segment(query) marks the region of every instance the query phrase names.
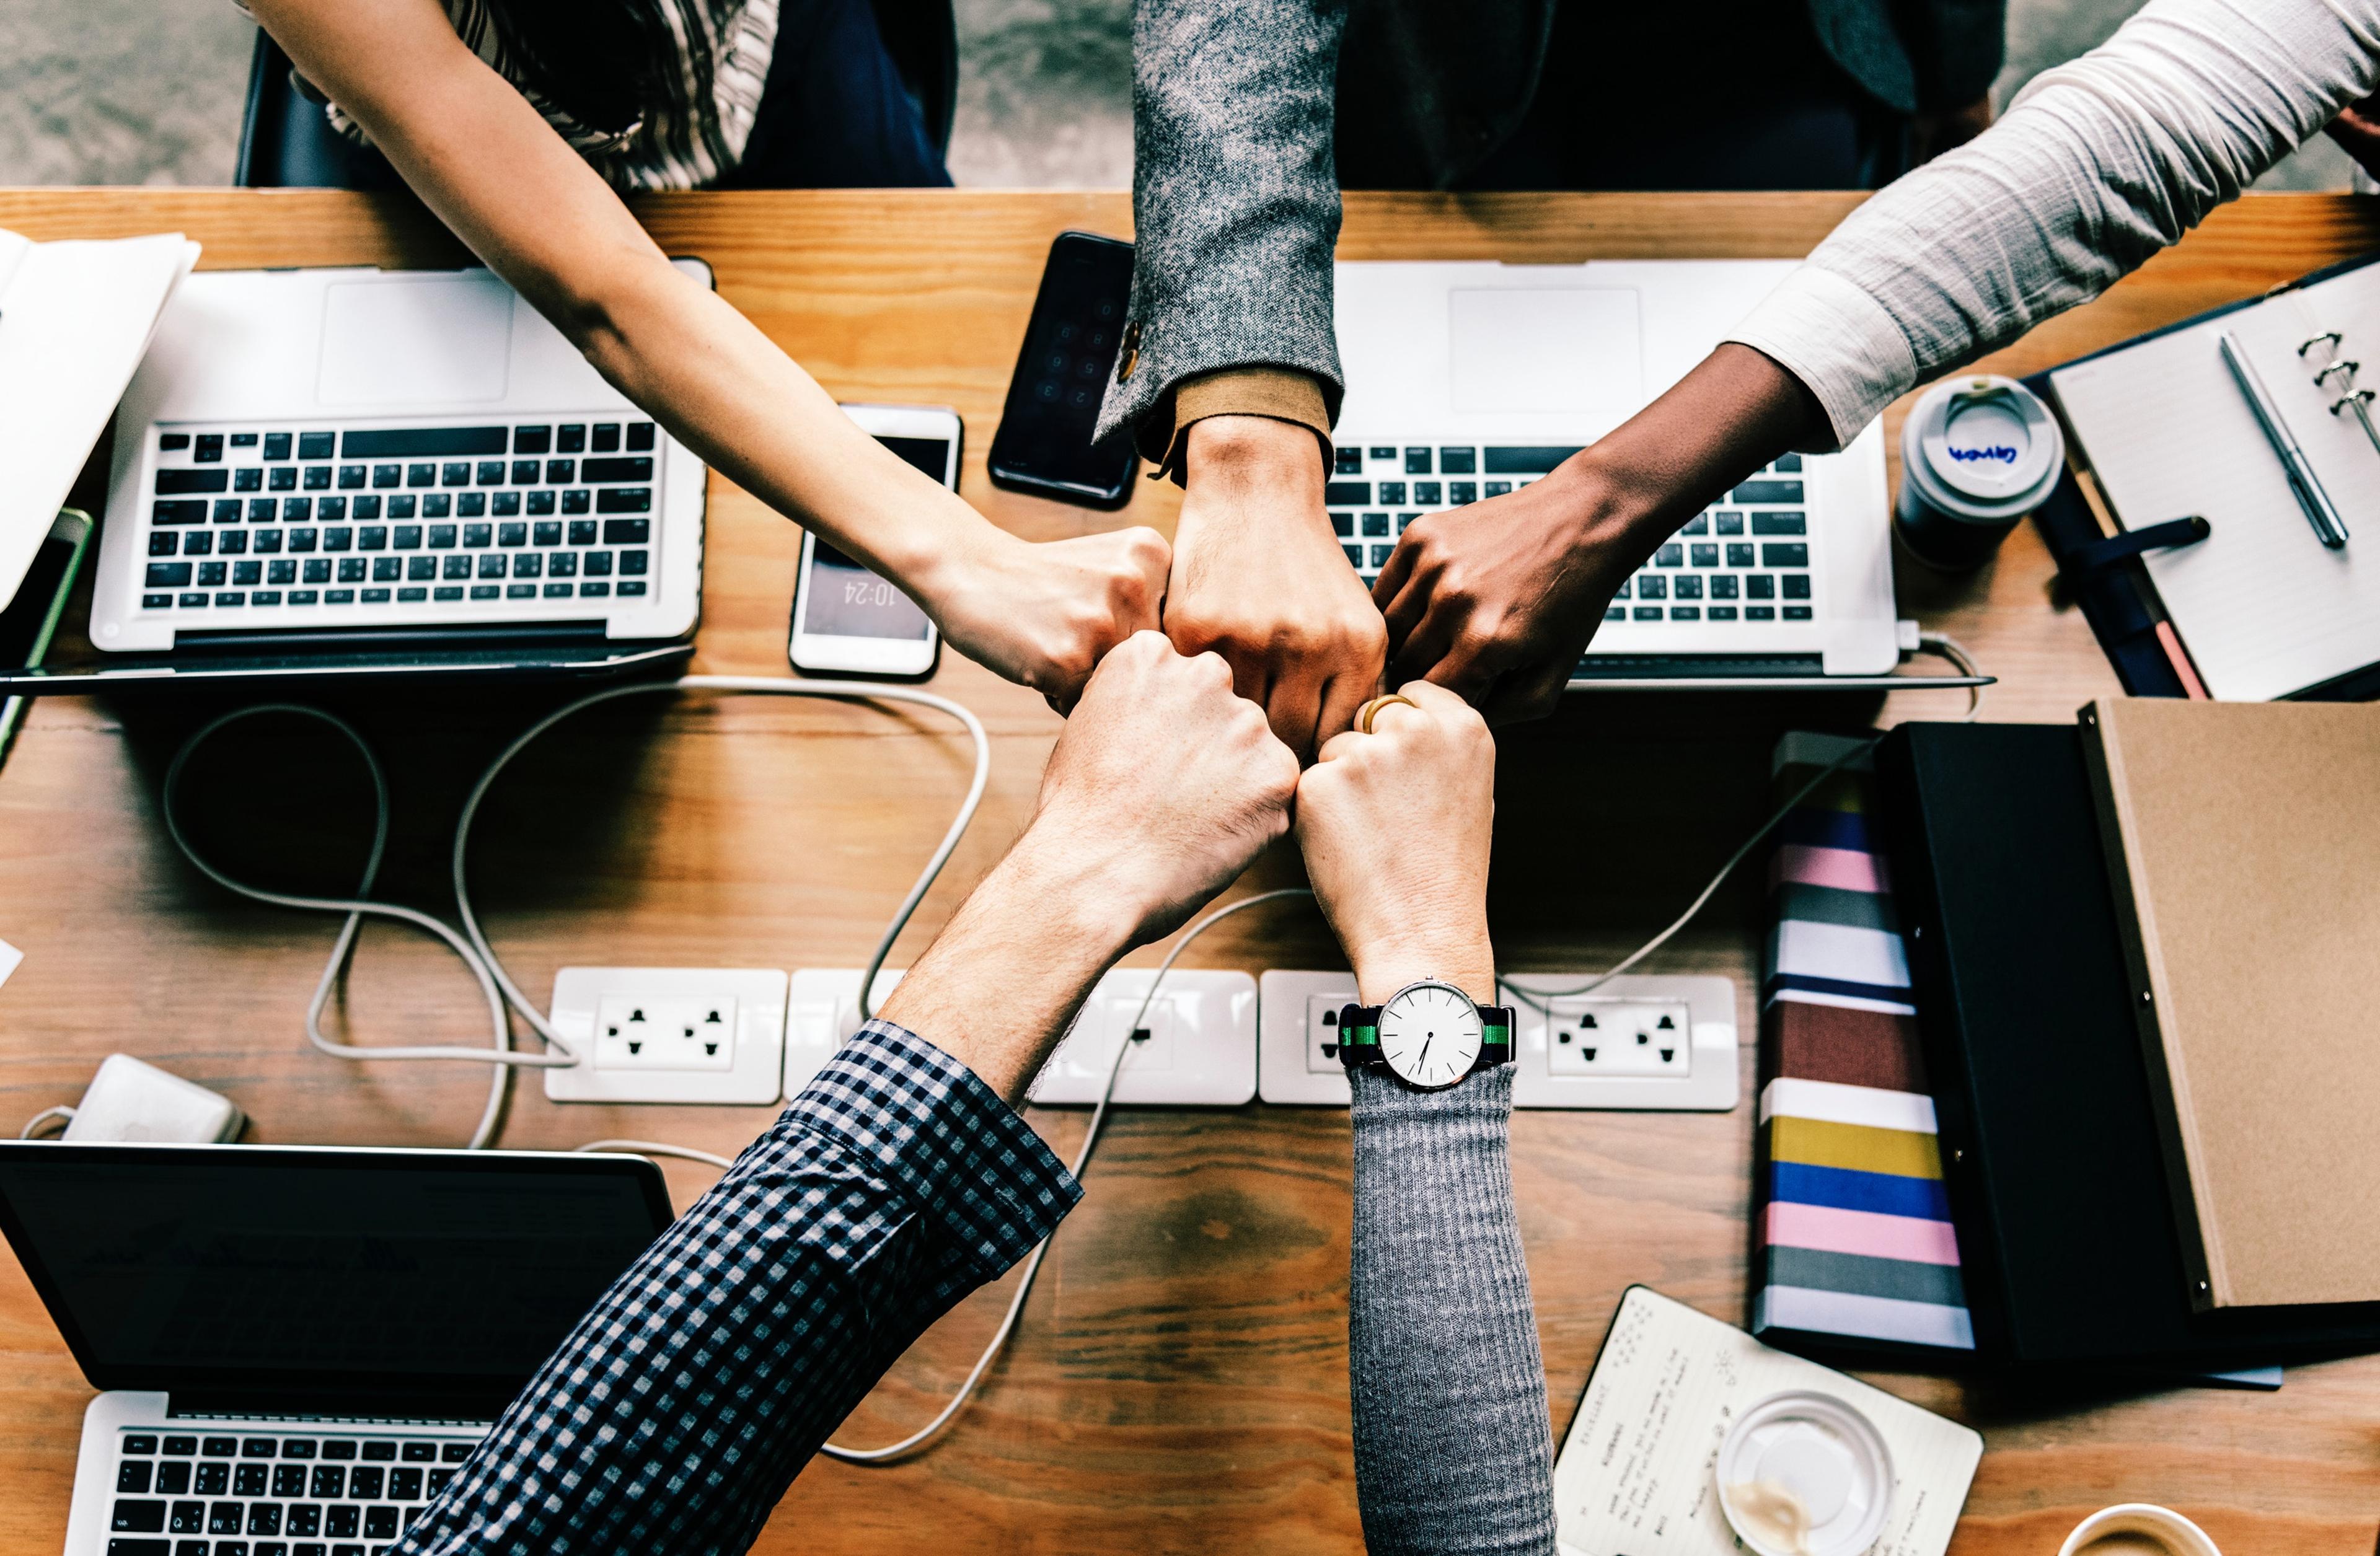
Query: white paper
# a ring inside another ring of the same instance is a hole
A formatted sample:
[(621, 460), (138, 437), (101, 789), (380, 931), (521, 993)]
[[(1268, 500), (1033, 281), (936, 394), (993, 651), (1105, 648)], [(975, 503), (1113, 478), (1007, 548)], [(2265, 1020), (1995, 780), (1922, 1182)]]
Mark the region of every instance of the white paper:
[(1864, 1413), (1881, 1432), (1894, 1463), (1896, 1490), (1884, 1530), (1866, 1556), (1943, 1556), (1980, 1459), (1983, 1439), (1975, 1432), (1830, 1369), (1766, 1346), (1743, 1331), (1643, 1287), (1633, 1287), (1624, 1298), (1556, 1464), (1555, 1490), (1560, 1544), (1578, 1556), (1718, 1556), (1742, 1550), (1719, 1506), (1716, 1458), (1728, 1429), (1742, 1413), (1776, 1392), (1800, 1389), (1830, 1394)]
[[(2230, 700), (2271, 700), (2380, 661), (2380, 456), (2351, 416), (2333, 419), (2295, 347), (2313, 332), (2310, 317), (2344, 334), (2344, 354), (2371, 353), (2370, 382), (2380, 386), (2380, 265), (2054, 372), (2052, 385), (2105, 495), (2127, 530), (2195, 514), (2207, 518), (2212, 533), (2197, 544), (2146, 553), (2143, 564), (2212, 697)], [(2352, 535), (2347, 546), (2335, 552), (2321, 543), (2288, 483), (2282, 465), (2218, 353), (2216, 334), (2227, 328), (2241, 342)]]
[(4, 941), (0, 941), (0, 985), (4, 985), (23, 960), (23, 953)]
[(108, 241), (63, 241), (31, 245), (14, 233), (0, 233), (0, 603), (12, 596), (145, 351), (165, 301), (196, 261), (200, 248), (177, 233)]

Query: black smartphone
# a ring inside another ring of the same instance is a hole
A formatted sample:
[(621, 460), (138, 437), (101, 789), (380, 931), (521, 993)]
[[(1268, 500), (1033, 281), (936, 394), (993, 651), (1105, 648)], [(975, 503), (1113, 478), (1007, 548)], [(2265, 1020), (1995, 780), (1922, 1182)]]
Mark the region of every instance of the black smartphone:
[[(31, 669), (41, 665), (72, 590), (93, 528), (90, 517), (71, 508), (58, 513), (11, 598), (0, 609), (0, 669)], [(4, 760), (25, 712), (23, 697), (0, 698), (0, 760)]]
[(1122, 430), (1098, 444), (1092, 439), (1106, 388), (1112, 379), (1129, 304), (1134, 249), (1130, 242), (1067, 230), (1051, 246), (989, 459), (990, 477), (999, 485), (1097, 508), (1119, 508), (1128, 503), (1138, 461), (1129, 432)]

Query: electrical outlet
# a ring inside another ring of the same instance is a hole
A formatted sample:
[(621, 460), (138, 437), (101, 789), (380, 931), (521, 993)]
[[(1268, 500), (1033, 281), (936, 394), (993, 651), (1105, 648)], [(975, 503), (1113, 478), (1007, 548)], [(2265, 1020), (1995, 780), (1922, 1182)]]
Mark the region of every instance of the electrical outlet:
[(543, 1071), (547, 1098), (564, 1101), (718, 1103), (756, 1104), (776, 1101), (782, 1094), (788, 981), (785, 972), (770, 969), (609, 968), (566, 967), (557, 973), (550, 1019), (581, 1063)]
[(1260, 1000), (1258, 1090), (1267, 1103), (1348, 1106), (1351, 1089), (1337, 1050), (1338, 1015), (1342, 1007), (1358, 1000), (1353, 974), (1268, 970), (1259, 979)]
[(1684, 1001), (1638, 1001), (1597, 995), (1548, 1001), (1553, 1010), (1546, 1036), (1548, 1069), (1550, 1076), (1687, 1076), (1693, 1072), (1692, 1019), (1690, 1008)]
[[(1590, 995), (1564, 997), (1541, 991), (1572, 988), (1593, 975), (1529, 975), (1503, 979), (1502, 999), (1516, 1009), (1514, 1105), (1526, 1108), (1725, 1111), (1735, 1106), (1740, 1091), (1733, 984), (1729, 979), (1626, 975), (1601, 985)], [(1347, 1105), (1351, 1091), (1335, 1052), (1336, 1013), (1357, 997), (1351, 975), (1275, 969), (1260, 979), (1259, 1090), (1267, 1103)], [(1557, 1013), (1554, 1021), (1513, 996), (1513, 988), (1537, 992)]]
[[(1233, 1106), (1251, 1100), (1256, 1091), (1257, 993), (1254, 979), (1243, 972), (1176, 969), (1168, 973), (1160, 997), (1150, 1004), (1144, 1025), (1149, 1035), (1126, 1057), (1113, 1094), (1118, 1105)], [(1112, 969), (1094, 989), (1073, 1027), (1052, 1052), (1028, 1090), (1028, 1100), (1044, 1105), (1095, 1104), (1134, 1015), (1149, 990), (1154, 968)], [(858, 1027), (857, 995), (860, 969), (797, 969), (792, 979), (784, 1093), (795, 1096)], [(874, 991), (878, 1008), (899, 981), (899, 972), (880, 971)]]
[[(1501, 980), (1503, 1001), (1516, 1009), (1514, 1100), (1517, 1107), (1631, 1110), (1729, 1111), (1738, 1103), (1741, 1090), (1734, 984), (1729, 978), (1621, 975), (1580, 996), (1560, 992), (1588, 980), (1592, 974), (1517, 974)], [(1552, 1015), (1522, 1000), (1516, 991), (1534, 993)]]

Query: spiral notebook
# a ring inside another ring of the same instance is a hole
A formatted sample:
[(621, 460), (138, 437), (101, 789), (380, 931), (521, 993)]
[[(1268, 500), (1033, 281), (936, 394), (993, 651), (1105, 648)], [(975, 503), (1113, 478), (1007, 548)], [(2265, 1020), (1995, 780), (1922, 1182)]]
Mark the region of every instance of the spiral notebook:
[[(2380, 266), (2367, 261), (2316, 274), (2287, 288), (2071, 363), (2045, 375), (2082, 463), (2127, 532), (2196, 514), (2212, 529), (2201, 542), (2148, 552), (2143, 562), (2207, 694), (2225, 701), (2339, 694), (2340, 683), (2380, 662), (2380, 439), (2365, 424), (2380, 408), (2363, 384), (2380, 386)], [(2325, 546), (2293, 492), (2285, 467), (2223, 355), (2219, 339), (2228, 333), (2259, 376), (2350, 534), (2344, 547)]]

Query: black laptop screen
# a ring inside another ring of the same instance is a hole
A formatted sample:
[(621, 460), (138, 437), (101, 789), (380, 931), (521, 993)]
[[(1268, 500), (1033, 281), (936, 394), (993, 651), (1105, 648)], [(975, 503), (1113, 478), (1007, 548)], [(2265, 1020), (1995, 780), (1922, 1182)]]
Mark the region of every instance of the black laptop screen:
[(12, 1144), (0, 1150), (0, 1222), (90, 1380), (102, 1388), (175, 1388), (261, 1395), (282, 1391), (507, 1396), (522, 1385), (595, 1300), (667, 1224), (669, 1210), (657, 1169), (639, 1160), (435, 1152), (332, 1151), (253, 1147), (163, 1148)]

